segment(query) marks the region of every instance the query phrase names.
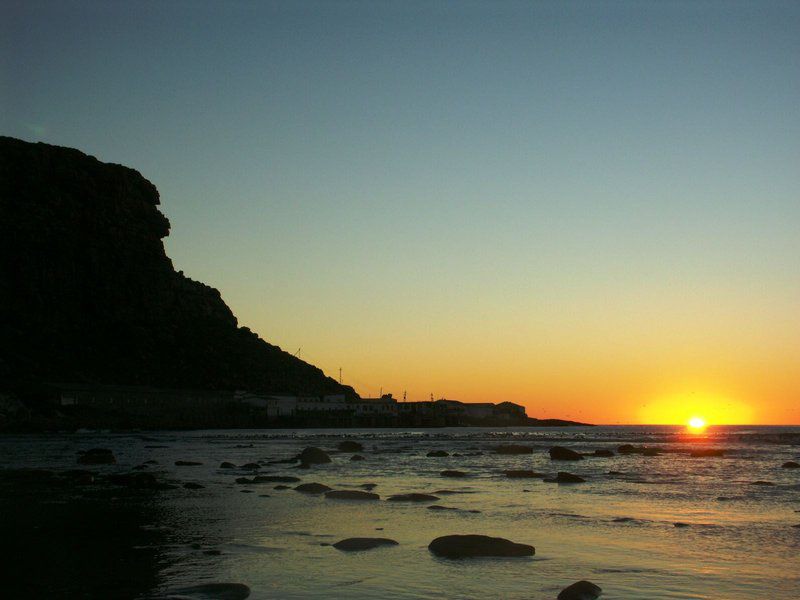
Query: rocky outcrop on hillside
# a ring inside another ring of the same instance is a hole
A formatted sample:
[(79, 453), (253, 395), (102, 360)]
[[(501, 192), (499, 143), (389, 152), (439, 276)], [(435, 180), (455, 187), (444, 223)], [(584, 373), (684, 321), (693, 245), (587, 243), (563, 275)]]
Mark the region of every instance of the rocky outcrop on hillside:
[(205, 389), (243, 389), (290, 393), (343, 393), (355, 397), (353, 389), (341, 385), (318, 369), (266, 342), (245, 327), (241, 327), (217, 290), (175, 271), (161, 241), (169, 234), (170, 223), (158, 209), (159, 195), (154, 185), (133, 169), (103, 162), (73, 149), (0, 137), (0, 388), (14, 388), (42, 382), (77, 382)]

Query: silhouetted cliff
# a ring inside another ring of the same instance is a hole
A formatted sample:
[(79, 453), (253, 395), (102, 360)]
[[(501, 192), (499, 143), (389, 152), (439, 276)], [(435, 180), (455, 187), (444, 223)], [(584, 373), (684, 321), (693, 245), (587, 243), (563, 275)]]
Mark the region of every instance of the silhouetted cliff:
[(265, 342), (247, 328), (238, 327), (236, 318), (216, 290), (175, 271), (161, 240), (168, 235), (170, 223), (158, 209), (159, 193), (139, 172), (123, 166), (103, 163), (78, 150), (0, 137), (0, 390), (43, 381), (88, 382), (204, 389), (245, 389), (293, 393), (355, 393), (316, 368)]

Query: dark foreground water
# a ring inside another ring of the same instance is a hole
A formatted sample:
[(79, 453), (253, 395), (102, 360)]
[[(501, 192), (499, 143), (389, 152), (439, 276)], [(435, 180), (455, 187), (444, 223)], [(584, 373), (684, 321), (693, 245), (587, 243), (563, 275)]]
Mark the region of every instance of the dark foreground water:
[[(602, 586), (605, 598), (800, 599), (800, 469), (781, 468), (784, 462), (800, 459), (800, 427), (719, 427), (695, 437), (676, 427), (601, 427), (571, 429), (502, 429), (234, 431), (0, 436), (0, 544), (6, 569), (3, 584), (10, 597), (163, 598), (173, 596), (207, 598), (189, 587), (209, 583), (244, 583), (252, 589), (250, 598), (498, 598), (553, 599), (564, 586), (583, 578)], [(537, 547), (534, 558), (449, 560), (434, 557), (426, 547), (436, 536), (468, 533), (500, 536)], [(277, 483), (237, 484), (234, 479), (259, 474), (294, 476), (338, 489), (355, 489), (372, 482), (382, 499), (376, 502), (338, 501), (276, 487)], [(587, 452), (628, 443), (665, 449), (661, 456), (623, 455), (567, 463), (551, 461), (546, 450), (556, 444)], [(362, 442), (364, 461), (350, 461), (350, 453), (331, 453), (333, 463), (302, 470), (289, 463), (269, 462), (292, 457), (308, 445), (333, 451), (343, 438)], [(147, 461), (158, 461), (141, 470), (175, 486), (164, 490), (137, 489), (108, 482), (102, 475), (128, 472)], [(508, 479), (502, 470), (527, 469), (549, 474), (564, 470), (583, 476), (588, 482), (563, 486), (538, 479)], [(348, 537), (391, 537), (399, 546), (346, 554), (327, 545)], [(76, 464), (77, 452), (96, 447), (110, 448), (116, 456), (116, 465), (84, 467)], [(412, 492), (431, 493), (445, 489), (457, 492), (428, 503), (386, 502), (388, 495)], [(534, 446), (532, 455), (506, 456), (491, 452), (495, 445), (512, 442)], [(691, 458), (687, 451), (698, 448), (725, 448), (726, 457)], [(222, 462), (262, 464), (258, 471), (218, 468)], [(456, 479), (440, 476), (442, 469), (462, 470), (469, 476)], [(67, 470), (85, 468), (99, 475), (92, 481)], [(428, 451), (442, 449), (452, 455), (444, 458), (425, 457)], [(179, 460), (201, 462), (200, 466), (175, 466)], [(461, 510), (429, 510), (430, 503)], [(199, 483), (202, 489), (184, 489), (186, 482)], [(49, 473), (22, 471), (18, 469), (46, 469)]]

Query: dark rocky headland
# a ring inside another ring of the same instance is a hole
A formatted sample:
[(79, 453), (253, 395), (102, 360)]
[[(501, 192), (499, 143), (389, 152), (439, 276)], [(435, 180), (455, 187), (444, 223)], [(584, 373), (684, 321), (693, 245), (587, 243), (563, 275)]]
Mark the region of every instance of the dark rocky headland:
[[(239, 390), (255, 393), (320, 396), (335, 395), (356, 401), (359, 395), (315, 367), (265, 341), (239, 323), (217, 290), (175, 271), (162, 243), (171, 225), (159, 209), (159, 194), (155, 186), (134, 169), (102, 162), (75, 149), (0, 137), (0, 429), (65, 429), (79, 427), (128, 427), (267, 426), (271, 424), (232, 402), (214, 413), (188, 410), (185, 416), (162, 421), (122, 410), (100, 411), (64, 402), (62, 388), (100, 390), (109, 402), (139, 389), (171, 390), (167, 403), (175, 397), (208, 399), (212, 393)], [(539, 421), (525, 417), (503, 424), (566, 425), (565, 421)], [(348, 425), (353, 423), (320, 421), (319, 425)], [(295, 419), (288, 426), (317, 424)]]

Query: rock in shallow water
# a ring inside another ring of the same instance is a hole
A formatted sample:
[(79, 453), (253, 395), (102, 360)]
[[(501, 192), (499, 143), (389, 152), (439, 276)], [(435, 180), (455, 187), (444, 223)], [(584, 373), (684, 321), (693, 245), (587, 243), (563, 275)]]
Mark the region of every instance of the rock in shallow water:
[(508, 455), (533, 454), (533, 448), (529, 446), (519, 445), (515, 445), (512, 444), (508, 445), (501, 445), (494, 448), (494, 452), (498, 454)]
[(787, 469), (800, 469), (800, 463), (799, 463), (792, 461), (786, 461), (782, 466), (782, 468)]
[(356, 454), (355, 454), (350, 457), (350, 461), (361, 461), (365, 460), (364, 456)]
[(317, 483), (306, 483), (297, 486), (294, 489), (299, 492), (311, 494), (319, 494), (333, 490), (330, 487), (323, 484)]
[(479, 535), (449, 535), (434, 539), (429, 545), (429, 549), (434, 555), (451, 558), (486, 557), (518, 557), (531, 556), (535, 554), (535, 550), (533, 546), (518, 543), (502, 538)]
[(317, 464), (324, 464), (332, 462), (329, 455), (321, 449), (314, 447), (307, 447), (299, 454), (298, 458), (302, 464), (308, 465)]
[(606, 449), (598, 449), (594, 451), (593, 455), (597, 457), (611, 457), (615, 456), (614, 452), (612, 450)]
[(445, 477), (453, 477), (458, 478), (467, 476), (468, 475), (464, 472), (456, 470), (444, 470), (440, 472), (440, 476)]
[(431, 451), (426, 454), (427, 457), (445, 457), (449, 456), (448, 452), (441, 450), (437, 450), (435, 451)]
[(573, 450), (559, 446), (554, 446), (549, 451), (549, 453), (551, 460), (571, 461), (576, 461), (583, 460), (583, 456)]
[(544, 479), (545, 482), (556, 483), (579, 483), (587, 481), (579, 476), (566, 472), (559, 472), (555, 478), (550, 478)]
[(200, 466), (204, 463), (193, 461), (189, 461), (179, 460), (174, 462), (175, 466)]
[(325, 493), (325, 497), (329, 499), (354, 500), (379, 500), (380, 496), (374, 493), (357, 490), (334, 490)]
[(360, 551), (372, 549), (384, 546), (392, 546), (399, 545), (397, 541), (386, 538), (350, 538), (339, 541), (333, 544), (333, 547), (339, 550), (346, 551)]
[(561, 591), (557, 597), (557, 600), (594, 600), (600, 596), (602, 592), (600, 587), (588, 581), (582, 580), (571, 585)]
[(359, 452), (363, 451), (363, 445), (357, 442), (349, 440), (344, 440), (338, 444), (338, 450), (345, 452)]
[(438, 500), (440, 498), (434, 495), (419, 493), (410, 493), (406, 494), (402, 494), (390, 496), (386, 501), (399, 501), (422, 502)]

